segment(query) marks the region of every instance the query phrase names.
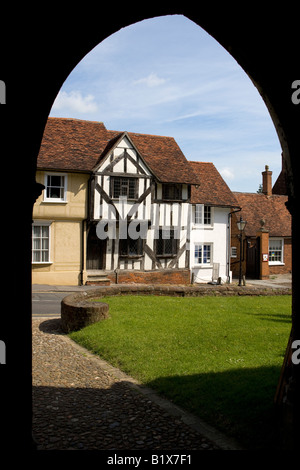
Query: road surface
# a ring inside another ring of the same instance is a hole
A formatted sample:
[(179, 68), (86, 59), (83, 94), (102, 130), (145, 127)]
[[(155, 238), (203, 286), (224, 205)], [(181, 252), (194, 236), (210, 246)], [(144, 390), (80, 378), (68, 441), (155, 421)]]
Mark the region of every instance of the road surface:
[(69, 294), (66, 292), (58, 292), (52, 293), (47, 292), (43, 293), (32, 293), (32, 317), (43, 316), (60, 316), (61, 310), (61, 300)]

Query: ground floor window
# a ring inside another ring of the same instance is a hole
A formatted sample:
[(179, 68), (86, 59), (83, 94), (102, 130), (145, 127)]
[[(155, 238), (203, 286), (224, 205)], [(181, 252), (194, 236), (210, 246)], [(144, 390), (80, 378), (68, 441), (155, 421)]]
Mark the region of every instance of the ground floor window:
[(274, 239), (270, 238), (269, 241), (269, 264), (282, 264), (283, 262), (283, 250), (284, 246), (283, 239)]
[(177, 254), (178, 248), (178, 241), (175, 237), (175, 230), (173, 229), (169, 229), (163, 230), (165, 229), (160, 229), (159, 232), (159, 236), (157, 240), (156, 241), (156, 254), (159, 256), (174, 256)]
[(195, 264), (210, 265), (212, 265), (212, 244), (195, 244), (194, 251), (194, 260)]
[(133, 256), (142, 256), (143, 254), (143, 239), (139, 238), (137, 239), (133, 239), (129, 237), (126, 239), (121, 239), (119, 244), (120, 256), (130, 257)]
[(50, 262), (50, 224), (34, 224), (32, 227), (32, 263), (45, 263)]

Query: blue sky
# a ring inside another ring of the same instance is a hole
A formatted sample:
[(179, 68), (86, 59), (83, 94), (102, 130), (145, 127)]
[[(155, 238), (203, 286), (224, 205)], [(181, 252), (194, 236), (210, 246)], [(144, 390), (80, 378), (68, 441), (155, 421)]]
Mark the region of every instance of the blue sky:
[(188, 160), (213, 162), (232, 191), (256, 192), (261, 182), (261, 173), (267, 163), (273, 172), (274, 183), (281, 169), (281, 149), (277, 135), (265, 104), (250, 79), (232, 57), (220, 44), (197, 25), (181, 15), (173, 15), (146, 20), (122, 29), (95, 47), (74, 69), (63, 85), (53, 105), (50, 116), (76, 118), (103, 122), (108, 129), (170, 136), (174, 137)]

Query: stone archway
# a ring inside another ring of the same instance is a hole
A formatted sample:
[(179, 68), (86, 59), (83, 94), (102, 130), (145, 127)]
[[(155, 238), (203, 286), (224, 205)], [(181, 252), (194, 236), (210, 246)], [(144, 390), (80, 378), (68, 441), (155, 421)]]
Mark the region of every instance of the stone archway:
[[(2, 403), (9, 403), (15, 391), (19, 390), (18, 399), (14, 401), (13, 414), (9, 413), (3, 428), (2, 446), (10, 446), (14, 438), (19, 449), (26, 450), (31, 446), (31, 269), (30, 261), (32, 206), (40, 190), (35, 181), (35, 166), (45, 124), (53, 102), (63, 82), (75, 66), (94, 46), (119, 29), (135, 22), (151, 17), (172, 14), (182, 14), (202, 27), (218, 41), (237, 61), (249, 76), (260, 92), (269, 110), (280, 140), (287, 168), (289, 189), (289, 206), (293, 219), (293, 335), (294, 339), (300, 339), (300, 322), (298, 313), (299, 295), (297, 291), (295, 271), (299, 257), (297, 243), (296, 208), (299, 201), (299, 191), (296, 179), (296, 167), (300, 149), (298, 130), (300, 107), (291, 103), (292, 83), (299, 78), (300, 71), (296, 58), (296, 47), (298, 43), (296, 14), (282, 4), (277, 11), (257, 11), (254, 7), (237, 11), (235, 6), (210, 7), (203, 8), (198, 6), (166, 7), (149, 4), (141, 9), (106, 5), (103, 11), (83, 6), (77, 10), (62, 12), (51, 6), (46, 13), (19, 7), (18, 12), (10, 10), (2, 11), (7, 26), (0, 34), (4, 50), (1, 59), (3, 74), (0, 78), (6, 85), (6, 104), (0, 107), (2, 156), (2, 170), (10, 185), (8, 193), (9, 203), (5, 199), (3, 219), (9, 226), (9, 244), (14, 249), (8, 250), (2, 272), (7, 296), (22, 299), (22, 309), (15, 306), (3, 315), (0, 339), (6, 343), (7, 363), (3, 370)], [(293, 404), (292, 429), (289, 439), (291, 448), (299, 436), (299, 402), (295, 400)], [(299, 396), (299, 370), (294, 366), (291, 376)], [(18, 438), (15, 434), (17, 416), (23, 418), (18, 420)], [(18, 327), (13, 327), (17, 318)], [(16, 199), (10, 204), (11, 196)]]

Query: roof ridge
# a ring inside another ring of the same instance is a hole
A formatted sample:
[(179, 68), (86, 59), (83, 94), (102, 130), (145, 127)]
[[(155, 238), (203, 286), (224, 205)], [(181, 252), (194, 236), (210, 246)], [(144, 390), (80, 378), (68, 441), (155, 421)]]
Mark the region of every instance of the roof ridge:
[(76, 121), (87, 123), (87, 122), (91, 123), (102, 124), (105, 128), (107, 130), (103, 121), (89, 120), (82, 119), (78, 118), (68, 117), (64, 117), (48, 116), (48, 120), (56, 119), (57, 120)]
[(213, 162), (209, 162), (199, 161), (188, 160), (189, 163), (204, 164), (208, 164), (213, 165), (215, 166)]
[(158, 138), (165, 138), (172, 139), (176, 141), (174, 137), (173, 136), (169, 136), (153, 134), (142, 133), (127, 131), (128, 134), (144, 136), (146, 136)]

